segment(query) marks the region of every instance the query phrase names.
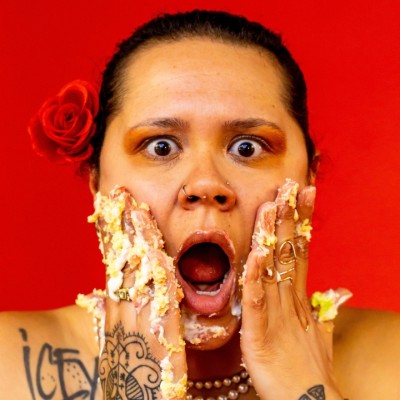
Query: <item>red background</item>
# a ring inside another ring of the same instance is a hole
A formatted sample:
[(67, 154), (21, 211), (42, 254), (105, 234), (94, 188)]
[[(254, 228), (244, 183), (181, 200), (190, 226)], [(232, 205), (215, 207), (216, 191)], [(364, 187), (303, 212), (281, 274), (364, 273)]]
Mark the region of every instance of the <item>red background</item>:
[(161, 12), (190, 9), (194, 7), (220, 9), (240, 13), (257, 20), (280, 32), (302, 67), (308, 80), (311, 128), (325, 159), (319, 179), (314, 238), (312, 244), (309, 291), (341, 286), (349, 287), (355, 295), (350, 305), (400, 311), (399, 263), (400, 259), (399, 228), (400, 178), (399, 136), (400, 118), (400, 13), (395, 1), (316, 1), (304, 0), (263, 2), (203, 1), (170, 1), (137, 5), (132, 1), (70, 0), (66, 2), (45, 0), (27, 1), (3, 2), (1, 14), (1, 143), (0, 150), (1, 198), (1, 250), (0, 309), (48, 309), (73, 303), (77, 292), (89, 292), (94, 287), (104, 287), (104, 278), (94, 229), (85, 222), (92, 208), (86, 180), (75, 175), (70, 168), (53, 165), (31, 153), (26, 127), (30, 117), (48, 97), (54, 95), (66, 83), (78, 77), (98, 83), (106, 59), (112, 54), (115, 43), (125, 37), (139, 24)]

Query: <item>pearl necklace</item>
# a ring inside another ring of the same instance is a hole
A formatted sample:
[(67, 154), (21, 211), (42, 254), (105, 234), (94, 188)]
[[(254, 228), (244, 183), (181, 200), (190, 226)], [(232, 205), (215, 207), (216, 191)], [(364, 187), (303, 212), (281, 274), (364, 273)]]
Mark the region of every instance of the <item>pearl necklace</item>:
[(195, 382), (188, 380), (187, 386), (189, 391), (192, 387), (198, 390), (205, 389), (210, 390), (213, 388), (220, 389), (223, 387), (229, 388), (233, 384), (237, 384), (236, 389), (230, 389), (226, 395), (220, 395), (216, 398), (209, 396), (205, 397), (201, 396), (195, 396), (194, 398), (192, 394), (188, 393), (185, 400), (237, 400), (241, 394), (244, 394), (248, 392), (249, 388), (252, 384), (251, 379), (245, 369), (239, 373), (235, 375), (230, 378), (226, 378), (222, 380), (215, 380), (214, 382), (208, 381), (204, 382), (200, 381)]

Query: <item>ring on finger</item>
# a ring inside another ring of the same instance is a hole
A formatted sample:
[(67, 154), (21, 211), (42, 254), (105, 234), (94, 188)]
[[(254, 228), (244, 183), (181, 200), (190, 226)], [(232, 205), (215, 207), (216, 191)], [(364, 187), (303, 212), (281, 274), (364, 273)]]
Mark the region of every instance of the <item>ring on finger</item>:
[(293, 280), (292, 277), (281, 278), (281, 274), (279, 273), (277, 273), (277, 282), (278, 284), (283, 282), (286, 281), (290, 281), (291, 284), (293, 284)]
[(280, 276), (285, 275), (295, 270), (295, 267), (293, 267), (285, 271), (279, 272), (279, 274)]
[(125, 288), (121, 288), (117, 290), (113, 293), (121, 300), (130, 301), (132, 301), (132, 300), (129, 294), (129, 289)]
[[(288, 240), (286, 240), (279, 246), (278, 251), (278, 253), (277, 258), (280, 264), (286, 265), (289, 264), (296, 262), (296, 252), (295, 247), (292, 241)], [(283, 253), (282, 251), (284, 247), (284, 246), (289, 245), (291, 248), (292, 258), (288, 259), (287, 258), (287, 254), (281, 254)]]

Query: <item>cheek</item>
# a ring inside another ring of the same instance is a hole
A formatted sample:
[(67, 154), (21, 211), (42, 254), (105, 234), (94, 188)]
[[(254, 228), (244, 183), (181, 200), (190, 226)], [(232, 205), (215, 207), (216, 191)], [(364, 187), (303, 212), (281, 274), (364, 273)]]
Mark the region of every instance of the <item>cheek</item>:
[(172, 236), (170, 232), (180, 228), (179, 226), (174, 228), (173, 217), (172, 219), (173, 212), (172, 212), (175, 202), (174, 194), (171, 189), (166, 188), (159, 184), (149, 179), (139, 179), (135, 173), (125, 174), (118, 173), (115, 168), (108, 174), (104, 170), (104, 174), (101, 178), (100, 190), (102, 194), (108, 194), (115, 185), (123, 185), (132, 195), (138, 204), (145, 203), (149, 206), (152, 214), (156, 221), (158, 226), (162, 233), (166, 242), (166, 248), (167, 252), (170, 250), (167, 245), (170, 241)]

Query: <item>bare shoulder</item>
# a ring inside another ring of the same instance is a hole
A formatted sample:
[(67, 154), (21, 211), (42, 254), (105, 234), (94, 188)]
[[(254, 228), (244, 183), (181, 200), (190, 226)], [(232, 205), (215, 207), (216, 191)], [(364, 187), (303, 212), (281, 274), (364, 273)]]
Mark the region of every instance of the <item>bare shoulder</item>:
[(93, 336), (90, 318), (85, 312), (74, 306), (51, 311), (27, 312), (8, 312), (0, 313), (0, 377), (0, 393), (14, 399), (57, 398), (72, 398), (80, 392), (83, 397), (93, 399), (97, 384), (97, 373), (96, 344)]
[(336, 375), (346, 397), (353, 399), (361, 399), (366, 400), (380, 398), (400, 399), (400, 387), (398, 371), (400, 370), (400, 314), (384, 311), (344, 308), (335, 322), (334, 351), (334, 362)]

